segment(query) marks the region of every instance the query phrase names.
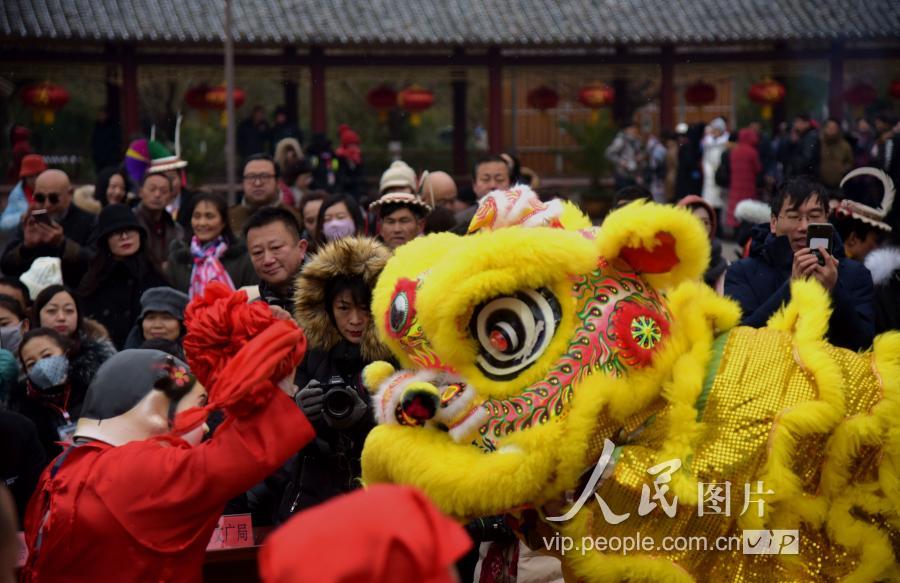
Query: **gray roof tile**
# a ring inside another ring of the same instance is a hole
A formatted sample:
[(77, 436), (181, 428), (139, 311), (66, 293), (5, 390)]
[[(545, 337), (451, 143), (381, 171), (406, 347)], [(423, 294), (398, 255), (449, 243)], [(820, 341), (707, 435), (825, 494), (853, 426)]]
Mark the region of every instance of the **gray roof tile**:
[[(517, 46), (540, 45), (590, 45), (620, 43), (717, 42), (900, 38), (900, 2), (894, 0), (660, 0), (323, 0), (233, 0), (235, 41), (273, 45), (282, 44), (378, 44), (449, 45), (464, 44)], [(105, 41), (221, 42), (223, 0), (3, 0), (0, 4), (0, 37)]]

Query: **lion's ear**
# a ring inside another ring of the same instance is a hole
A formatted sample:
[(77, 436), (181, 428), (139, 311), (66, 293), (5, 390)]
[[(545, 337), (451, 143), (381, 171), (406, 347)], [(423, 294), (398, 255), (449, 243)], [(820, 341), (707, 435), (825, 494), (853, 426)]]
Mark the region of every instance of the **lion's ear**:
[(698, 219), (685, 209), (638, 201), (611, 212), (602, 225), (597, 240), (598, 253), (609, 261), (617, 259), (625, 262), (642, 275), (654, 286), (660, 288), (670, 288), (683, 281), (697, 279), (703, 274), (709, 264), (710, 246), (706, 231)]

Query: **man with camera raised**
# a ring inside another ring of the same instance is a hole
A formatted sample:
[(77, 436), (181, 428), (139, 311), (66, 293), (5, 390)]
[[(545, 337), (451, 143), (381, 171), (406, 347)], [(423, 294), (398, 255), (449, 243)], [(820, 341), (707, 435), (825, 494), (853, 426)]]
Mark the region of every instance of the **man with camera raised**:
[(372, 289), (390, 254), (386, 247), (373, 239), (348, 237), (326, 244), (303, 269), (294, 284), (295, 294), (294, 317), (305, 331), (309, 344), (307, 354), (297, 371), (295, 383), (300, 389), (294, 399), (315, 427), (317, 438), (297, 455), (277, 515), (279, 523), (296, 512), (358, 487), (361, 473), (360, 460), (364, 440), (375, 424), (369, 397), (361, 381), (362, 368), (373, 361), (389, 359), (389, 351), (377, 340), (370, 310)]
[[(724, 293), (740, 303), (743, 314), (741, 324), (754, 327), (764, 327), (771, 316), (790, 299), (791, 280), (805, 278), (815, 279), (830, 293), (833, 309), (829, 323), (828, 339), (833, 344), (854, 350), (864, 349), (871, 345), (874, 335), (874, 293), (871, 275), (862, 264), (846, 257), (840, 237), (828, 222), (828, 197), (822, 186), (801, 177), (787, 181), (773, 199), (770, 224), (754, 226), (752, 247), (749, 256), (731, 265), (726, 273)], [(825, 243), (821, 248), (815, 248), (817, 239)]]

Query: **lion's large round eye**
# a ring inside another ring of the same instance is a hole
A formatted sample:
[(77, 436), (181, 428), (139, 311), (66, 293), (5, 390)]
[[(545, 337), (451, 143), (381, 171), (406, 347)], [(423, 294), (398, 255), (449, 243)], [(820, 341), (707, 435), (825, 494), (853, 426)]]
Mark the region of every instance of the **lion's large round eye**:
[(409, 315), (409, 298), (405, 292), (399, 292), (394, 298), (390, 308), (390, 328), (395, 333), (399, 333), (404, 327), (407, 322)]
[(476, 308), (470, 324), (472, 335), (479, 343), (478, 367), (488, 377), (497, 380), (505, 380), (513, 377), (538, 359), (552, 340), (561, 316), (561, 309), (557, 300), (549, 290), (542, 288), (538, 290), (523, 290), (513, 295), (494, 298)]
[(405, 335), (411, 327), (416, 315), (415, 306), (416, 286), (416, 282), (403, 278), (398, 281), (389, 307), (385, 316), (385, 321), (387, 330), (390, 335), (395, 338), (399, 338)]

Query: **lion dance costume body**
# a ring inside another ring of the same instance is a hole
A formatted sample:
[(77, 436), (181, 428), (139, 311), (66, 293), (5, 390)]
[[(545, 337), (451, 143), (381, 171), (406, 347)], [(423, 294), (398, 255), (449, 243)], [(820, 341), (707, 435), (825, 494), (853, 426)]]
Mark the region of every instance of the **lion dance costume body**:
[[(744, 554), (740, 546), (704, 552), (644, 548), (631, 553), (574, 550), (561, 556), (568, 581), (796, 581), (897, 579), (900, 516), (900, 333), (882, 334), (868, 353), (852, 353), (824, 341), (830, 310), (828, 295), (818, 284), (803, 280), (792, 285), (792, 299), (761, 329), (739, 327), (740, 307), (696, 281), (708, 264), (709, 244), (700, 224), (684, 210), (637, 202), (612, 213), (598, 230), (568, 202), (541, 203), (527, 187), (493, 193), (482, 204), (467, 237), (439, 233), (402, 246), (384, 269), (374, 293), (373, 310), (381, 335), (404, 368), (396, 372), (388, 363), (373, 363), (365, 373), (380, 424), (368, 437), (363, 454), (363, 481), (408, 483), (423, 489), (447, 512), (461, 519), (506, 514), (533, 549), (552, 531), (581, 542), (586, 537), (642, 536), (659, 542), (669, 536), (740, 537), (744, 531), (798, 530), (798, 554)], [(591, 480), (603, 452), (610, 459), (601, 478)]]

